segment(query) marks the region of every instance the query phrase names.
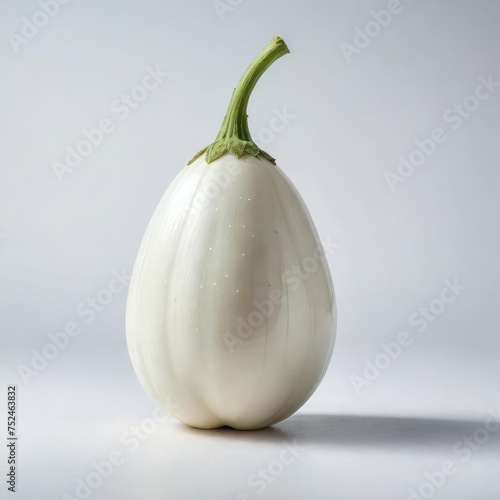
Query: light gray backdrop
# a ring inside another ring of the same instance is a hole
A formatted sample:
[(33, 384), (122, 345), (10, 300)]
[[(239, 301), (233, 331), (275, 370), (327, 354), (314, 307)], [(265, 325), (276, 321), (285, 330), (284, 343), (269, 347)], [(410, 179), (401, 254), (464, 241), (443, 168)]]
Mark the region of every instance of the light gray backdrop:
[[(1, 435), (5, 435), (7, 384), (18, 385), (18, 499), (92, 498), (155, 499), (241, 498), (306, 499), (499, 498), (499, 439), (491, 419), (499, 415), (499, 218), (500, 4), (492, 0), (287, 1), (213, 0), (170, 1), (2, 0), (0, 13), (2, 71), (0, 239), (1, 297)], [(331, 365), (321, 386), (298, 415), (266, 432), (194, 431), (160, 415), (135, 378), (126, 349), (124, 327), (126, 284), (145, 228), (165, 188), (192, 155), (215, 138), (233, 88), (250, 60), (277, 34), (284, 38), (292, 52), (274, 65), (257, 85), (249, 106), (250, 126), (258, 143), (275, 156), (306, 201), (320, 233), (331, 249), (328, 257), (338, 300), (338, 337)], [(280, 461), (280, 450), (295, 439), (300, 451), (290, 452), (291, 464)], [(111, 472), (96, 467), (111, 456), (116, 462)], [(7, 471), (7, 456), (2, 453), (0, 470)], [(12, 498), (3, 479), (0, 492)], [(134, 425), (143, 431), (133, 441)], [(79, 161), (70, 148), (83, 153)], [(86, 133), (96, 144), (84, 142)]]

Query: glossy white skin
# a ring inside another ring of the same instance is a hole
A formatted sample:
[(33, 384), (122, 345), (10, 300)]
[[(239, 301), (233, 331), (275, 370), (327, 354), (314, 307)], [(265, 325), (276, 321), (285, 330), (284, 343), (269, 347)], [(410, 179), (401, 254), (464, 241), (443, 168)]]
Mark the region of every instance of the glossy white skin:
[(144, 388), (160, 407), (188, 425), (201, 428), (214, 428), (227, 425), (237, 429), (258, 429), (281, 421), (299, 409), (312, 394), (323, 377), (331, 357), (335, 338), (336, 310), (331, 278), (318, 235), (305, 204), (292, 184), (279, 168), (266, 160), (247, 155), (237, 159), (227, 153), (208, 165), (202, 157), (183, 169), (172, 182), (153, 215), (141, 245), (132, 275), (127, 306), (127, 342), (133, 365)]

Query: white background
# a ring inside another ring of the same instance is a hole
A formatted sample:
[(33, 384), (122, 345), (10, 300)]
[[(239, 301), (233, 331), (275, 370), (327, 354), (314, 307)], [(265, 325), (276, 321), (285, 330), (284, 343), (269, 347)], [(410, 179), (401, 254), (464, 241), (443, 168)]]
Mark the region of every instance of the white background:
[[(97, 463), (118, 452), (121, 464), (88, 495), (93, 499), (232, 499), (241, 498), (292, 499), (407, 499), (411, 488), (430, 499), (499, 499), (500, 433), (480, 431), (489, 415), (500, 412), (499, 389), (499, 179), (498, 175), (500, 87), (496, 86), (481, 102), (471, 98), (482, 78), (500, 82), (500, 3), (493, 1), (392, 0), (388, 5), (399, 11), (381, 28), (371, 12), (388, 9), (387, 1), (228, 1), (192, 0), (70, 1), (21, 42), (27, 19), (43, 23), (37, 1), (2, 1), (0, 9), (2, 76), (0, 81), (2, 150), (0, 213), (1, 323), (1, 427), (5, 427), (7, 384), (18, 385), (18, 499), (76, 498), (77, 480), (89, 477)], [(259, 83), (249, 104), (250, 128), (257, 142), (273, 155), (304, 197), (322, 238), (336, 243), (328, 258), (336, 291), (339, 316), (337, 341), (331, 365), (319, 389), (296, 416), (265, 431), (253, 432), (191, 430), (170, 418), (158, 423), (151, 419), (155, 407), (138, 383), (128, 357), (124, 331), (125, 289), (90, 320), (80, 305), (106, 288), (113, 271), (130, 273), (145, 227), (166, 187), (191, 156), (214, 139), (234, 86), (250, 61), (277, 34), (284, 38), (292, 53), (274, 64)], [(115, 127), (71, 172), (56, 175), (54, 168), (104, 117)], [(439, 127), (447, 139), (391, 189), (386, 172), (398, 173), (399, 155), (407, 157)], [(82, 332), (34, 374), (21, 378), (19, 365), (32, 369), (32, 360), (68, 322), (76, 322)], [(169, 75), (125, 116), (116, 111), (116, 100), (141, 83), (148, 69), (158, 67)], [(384, 360), (381, 344), (394, 341), (405, 330), (413, 341), (379, 373), (365, 379), (366, 363)], [(455, 464), (441, 487), (425, 487), (426, 474), (439, 470), (447, 459)], [(451, 304), (439, 303), (446, 279), (465, 287)], [(265, 131), (278, 110), (293, 115), (282, 131), (270, 135)], [(276, 462), (285, 444), (295, 441), (298, 451), (289, 465)], [(272, 472), (263, 492), (252, 480), (261, 468)], [(135, 425), (147, 431), (136, 450), (129, 439)], [(453, 452), (456, 443), (471, 435), (473, 451)], [(429, 320), (414, 322), (430, 304), (438, 313)], [(475, 109), (461, 119), (453, 106), (464, 103)], [(0, 470), (7, 471), (7, 455), (2, 453)], [(13, 497), (2, 479), (1, 494)], [(356, 391), (355, 377), (367, 380)], [(365, 28), (373, 35), (362, 43)], [(356, 49), (348, 56), (345, 43)]]

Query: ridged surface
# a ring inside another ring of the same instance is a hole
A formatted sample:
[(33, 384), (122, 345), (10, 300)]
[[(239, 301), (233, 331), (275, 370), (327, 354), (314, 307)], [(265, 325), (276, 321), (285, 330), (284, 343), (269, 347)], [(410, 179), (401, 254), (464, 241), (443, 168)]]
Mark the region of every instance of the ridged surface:
[(296, 190), (280, 169), (266, 160), (247, 155), (239, 159), (226, 154), (208, 165), (202, 157), (182, 170), (169, 187), (154, 214), (142, 242), (133, 272), (127, 306), (127, 341), (132, 362), (142, 384), (158, 405), (188, 425), (207, 429), (227, 425), (240, 429), (253, 429), (268, 426), (290, 416), (309, 398), (323, 376), (333, 349), (336, 319), (334, 294), (328, 267), (322, 256), (321, 244), (307, 209)]

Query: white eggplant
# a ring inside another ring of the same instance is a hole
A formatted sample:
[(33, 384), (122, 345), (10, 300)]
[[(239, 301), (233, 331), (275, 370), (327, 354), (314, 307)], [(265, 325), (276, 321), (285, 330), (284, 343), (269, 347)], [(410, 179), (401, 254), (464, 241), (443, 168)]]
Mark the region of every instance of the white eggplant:
[(232, 427), (238, 429), (258, 429), (281, 421), (299, 409), (315, 390), (327, 369), (335, 340), (336, 312), (333, 286), (321, 243), (309, 213), (297, 190), (275, 163), (274, 159), (254, 144), (248, 131), (246, 110), (249, 96), (260, 76), (270, 64), (289, 51), (282, 39), (276, 37), (251, 65), (235, 90), (220, 132), (215, 142), (200, 152), (173, 180), (153, 215), (139, 250), (131, 281), (127, 306), (127, 341), (132, 363), (143, 387), (160, 407), (188, 425), (200, 428)]

